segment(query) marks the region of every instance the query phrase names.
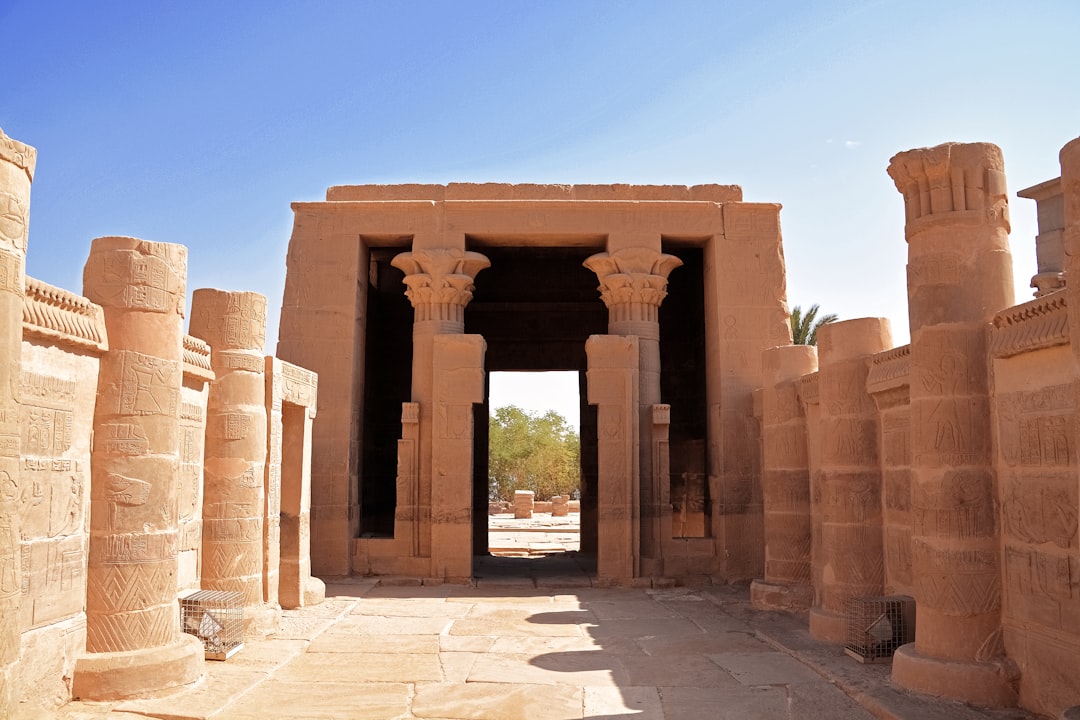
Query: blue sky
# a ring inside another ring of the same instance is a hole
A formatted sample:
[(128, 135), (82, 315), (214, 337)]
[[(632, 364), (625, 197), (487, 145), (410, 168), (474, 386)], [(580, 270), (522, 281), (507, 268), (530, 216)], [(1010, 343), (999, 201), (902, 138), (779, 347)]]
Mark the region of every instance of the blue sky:
[[(0, 128), (40, 150), (33, 190), (28, 273), (78, 292), (91, 238), (121, 233), (190, 247), (189, 286), (263, 291), (272, 307), (267, 350), (274, 351), (293, 201), (320, 200), (329, 184), (480, 181), (527, 182), (730, 183), (743, 185), (746, 200), (781, 203), (790, 304), (818, 303), (845, 318), (879, 315), (891, 318), (897, 343), (907, 342), (902, 201), (884, 170), (897, 151), (949, 141), (991, 141), (1003, 147), (1010, 193), (1058, 175), (1057, 152), (1079, 134), (1080, 3), (1070, 0), (1017, 2), (916, 0), (763, 2), (447, 1), (441, 2), (159, 2), (0, 0), (0, 27), (4, 27)], [(1027, 283), (1034, 270), (1034, 202), (1012, 198), (1013, 242), (1019, 302), (1031, 298)]]

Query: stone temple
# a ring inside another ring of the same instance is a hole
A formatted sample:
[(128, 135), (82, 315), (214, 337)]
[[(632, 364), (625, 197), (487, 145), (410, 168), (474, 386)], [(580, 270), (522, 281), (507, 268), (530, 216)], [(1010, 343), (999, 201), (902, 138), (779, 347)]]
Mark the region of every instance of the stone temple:
[(0, 714), (10, 717), (22, 703), (54, 708), (75, 698), (106, 700), (146, 696), (198, 681), (204, 672), (204, 644), (181, 623), (178, 600), (196, 590), (228, 591), (243, 608), (243, 633), (250, 638), (275, 633), (284, 610), (322, 603), (325, 577), (374, 576), (397, 582), (470, 584), (487, 547), (488, 373), (513, 370), (578, 372), (581, 393), (581, 549), (598, 587), (749, 584), (753, 606), (803, 616), (816, 640), (844, 645), (853, 601), (896, 595), (913, 599), (915, 634), (895, 652), (890, 677), (901, 688), (978, 705), (1059, 715), (1080, 704), (1080, 433), (1080, 351), (1072, 347), (1071, 274), (1080, 241), (1080, 138), (1061, 149), (1061, 176), (1017, 193), (1038, 203), (1036, 299), (1014, 304), (1008, 201), (1002, 152), (989, 143), (949, 144), (898, 153), (886, 169), (906, 208), (910, 345), (894, 348), (887, 319), (848, 319), (822, 328), (818, 348), (791, 345), (778, 204), (746, 203), (737, 186), (539, 185), (474, 184), (332, 186), (322, 202), (296, 203), (276, 356), (264, 356), (268, 298), (247, 291), (194, 290), (187, 329), (186, 247), (127, 237), (98, 237), (90, 245), (81, 295), (24, 275), (35, 149), (0, 135)]

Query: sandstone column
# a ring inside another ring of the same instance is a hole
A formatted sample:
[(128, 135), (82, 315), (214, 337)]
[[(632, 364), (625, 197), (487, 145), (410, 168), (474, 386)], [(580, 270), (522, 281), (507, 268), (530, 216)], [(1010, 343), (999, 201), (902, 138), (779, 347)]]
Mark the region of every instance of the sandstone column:
[(861, 318), (824, 325), (818, 335), (820, 356), (819, 387), (821, 414), (821, 469), (813, 490), (820, 494), (814, 503), (820, 514), (821, 545), (818, 557), (821, 564), (821, 585), (815, 588), (815, 601), (810, 613), (810, 632), (816, 638), (839, 643), (845, 640), (845, 602), (851, 598), (880, 595), (883, 591), (884, 567), (881, 516), (881, 475), (878, 457), (877, 410), (866, 388), (871, 355), (892, 347), (889, 322), (882, 318)]
[(1005, 658), (1000, 625), (1001, 593), (999, 542), (994, 497), (987, 349), (987, 332), (994, 313), (1013, 304), (1012, 262), (1008, 246), (1009, 219), (1002, 155), (995, 145), (980, 143), (943, 145), (899, 153), (887, 169), (905, 200), (911, 348), (912, 504), (912, 565), (917, 614), (915, 643), (903, 646), (894, 657), (893, 680), (903, 687), (984, 705), (1009, 706), (1016, 702), (1011, 665)]
[(245, 631), (254, 634), (266, 634), (276, 628), (280, 608), (264, 601), (263, 586), (264, 555), (263, 520), (265, 500), (264, 476), (267, 457), (267, 418), (265, 402), (264, 353), (267, 299), (255, 292), (229, 292), (213, 289), (200, 289), (193, 292), (190, 333), (211, 345), (211, 363), (216, 377), (209, 388), (204, 468), (203, 543), (202, 584), (203, 589), (237, 591), (243, 594)]
[(477, 273), (490, 265), (489, 259), (478, 253), (454, 248), (415, 249), (396, 256), (390, 263), (405, 273), (406, 294), (414, 308), (412, 378), (411, 401), (419, 406), (418, 469), (415, 505), (410, 506), (399, 503), (396, 511), (395, 528), (414, 523), (420, 527), (416, 533), (419, 557), (431, 557), (431, 507), (433, 472), (432, 449), (432, 430), (434, 419), (435, 382), (434, 377), (434, 336), (444, 334), (464, 334), (464, 308), (472, 298), (473, 282)]
[[(647, 247), (627, 247), (608, 253), (599, 253), (588, 258), (583, 265), (597, 274), (602, 299), (609, 310), (608, 334), (619, 336), (637, 336), (639, 358), (638, 367), (639, 437), (652, 438), (652, 406), (661, 403), (660, 391), (659, 308), (667, 294), (666, 288), (670, 272), (683, 264), (677, 257)], [(663, 516), (665, 508), (661, 508), (662, 484), (669, 482), (668, 477), (657, 477), (653, 471), (652, 442), (641, 442), (639, 448), (641, 530), (639, 551), (642, 565), (640, 571), (644, 576), (662, 573)]]
[(26, 249), (28, 237), (30, 191), (36, 162), (36, 149), (7, 137), (0, 129), (0, 716), (13, 717), (18, 699), (15, 686), (15, 668), (20, 652), (19, 606), (21, 587), (19, 509), (19, 490), (20, 440), (18, 394), (21, 363), (22, 323)]
[(100, 699), (125, 697), (196, 681), (203, 670), (203, 648), (196, 637), (181, 633), (177, 603), (179, 450), (182, 371), (182, 348), (187, 252), (183, 246), (122, 237), (95, 238), (84, 272), (84, 295), (104, 308), (110, 350), (101, 358), (94, 429), (97, 438), (122, 437), (131, 439), (120, 446), (97, 442), (91, 453), (91, 507), (87, 594), (87, 655), (77, 661), (73, 683), (73, 697)]
[(762, 358), (764, 376), (763, 401), (764, 405), (763, 432), (764, 451), (762, 480), (764, 505), (765, 565), (764, 580), (754, 580), (751, 586), (751, 596), (754, 606), (762, 609), (807, 609), (814, 595), (811, 580), (811, 529), (809, 460), (807, 450), (806, 421), (798, 397), (799, 379), (817, 370), (817, 350), (814, 346), (790, 345), (767, 349)]

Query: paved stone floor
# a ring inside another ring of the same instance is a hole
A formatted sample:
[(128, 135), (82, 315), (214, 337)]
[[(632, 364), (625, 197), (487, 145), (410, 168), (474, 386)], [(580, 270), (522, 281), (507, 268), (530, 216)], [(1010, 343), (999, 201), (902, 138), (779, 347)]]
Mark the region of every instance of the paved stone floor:
[(321, 605), (285, 613), (280, 632), (271, 638), (246, 642), (245, 649), (226, 662), (209, 662), (202, 682), (164, 697), (116, 703), (75, 702), (53, 713), (24, 712), (26, 719), (113, 720), (140, 718), (263, 720), (274, 718), (410, 718), (490, 720), (747, 719), (826, 718), (844, 720), (907, 718), (922, 720), (1015, 719), (1029, 717), (1018, 711), (987, 713), (954, 703), (929, 700), (894, 689), (888, 682), (888, 666), (857, 664), (838, 649), (809, 639), (804, 618), (751, 610), (746, 587), (596, 588), (575, 555), (539, 559), (489, 558), (477, 566), (475, 586), (423, 586), (405, 579), (383, 581), (356, 579), (327, 584), (328, 599)]
[(555, 517), (548, 513), (534, 513), (532, 518), (524, 519), (515, 518), (513, 513), (489, 515), (488, 549), (494, 555), (514, 557), (534, 557), (547, 554), (578, 551), (580, 544), (580, 513), (571, 513), (566, 516)]

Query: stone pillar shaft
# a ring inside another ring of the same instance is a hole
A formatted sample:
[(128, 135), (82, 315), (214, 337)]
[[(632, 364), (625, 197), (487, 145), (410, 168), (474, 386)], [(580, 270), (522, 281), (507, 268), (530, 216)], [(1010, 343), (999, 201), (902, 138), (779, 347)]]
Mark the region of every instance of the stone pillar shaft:
[(624, 583), (640, 575), (639, 499), (641, 491), (637, 485), (640, 437), (638, 424), (632, 421), (639, 404), (638, 393), (639, 383), (637, 365), (640, 357), (637, 337), (590, 336), (586, 343), (588, 403), (597, 406), (598, 524), (597, 575), (601, 582)]
[(475, 275), (491, 264), (482, 254), (453, 248), (420, 249), (398, 255), (390, 263), (405, 273), (406, 294), (414, 308), (412, 381), (411, 401), (419, 406), (417, 454), (418, 461), (415, 506), (406, 508), (399, 503), (396, 513), (395, 529), (410, 523), (418, 524), (418, 530), (408, 533), (416, 537), (417, 551), (420, 557), (431, 557), (432, 432), (435, 383), (433, 367), (434, 359), (434, 339), (439, 334), (464, 334), (464, 308), (471, 299)]
[(20, 652), (19, 610), (21, 586), (19, 508), (19, 490), (20, 440), (18, 394), (21, 363), (23, 297), (25, 290), (25, 264), (28, 235), (30, 192), (36, 160), (36, 150), (6, 136), (0, 130), (0, 717), (14, 716), (18, 699), (15, 684), (15, 668)]
[[(133, 695), (195, 681), (202, 669), (202, 648), (195, 637), (180, 633), (176, 597), (177, 583), (180, 392), (182, 380), (182, 348), (187, 250), (182, 246), (123, 237), (95, 238), (84, 273), (84, 295), (103, 307), (111, 351), (101, 357), (94, 431), (97, 439), (91, 455), (91, 506), (87, 596), (87, 649), (91, 654), (78, 661), (73, 686), (74, 697), (106, 699)], [(127, 443), (104, 443), (104, 438), (125, 438)]]
[(485, 341), (480, 335), (440, 335), (434, 342), (433, 352), (435, 387), (435, 422), (432, 431), (432, 454), (436, 475), (432, 484), (431, 573), (436, 577), (458, 581), (467, 580), (472, 574), (472, 493), (473, 471), (473, 405), (483, 402), (485, 389), (484, 366)]
[[(659, 333), (658, 310), (665, 296), (669, 272), (683, 264), (678, 258), (647, 247), (628, 247), (609, 253), (600, 253), (587, 259), (584, 264), (599, 276), (601, 296), (609, 311), (609, 334), (619, 336), (636, 336), (638, 340), (638, 403), (639, 437), (651, 438), (653, 425), (652, 406), (661, 403)], [(642, 442), (639, 448), (641, 529), (640, 541), (641, 573), (649, 575), (662, 573), (663, 518), (666, 513), (660, 499), (666, 495), (660, 487), (670, 479), (653, 476), (652, 442)]]
[(264, 607), (264, 546), (265, 468), (267, 460), (267, 416), (265, 402), (264, 352), (267, 299), (259, 293), (200, 289), (193, 293), (190, 333), (211, 345), (211, 364), (216, 376), (209, 388), (204, 469), (203, 541), (202, 588), (242, 592), (247, 630), (262, 635), (276, 627), (275, 608)]
[(877, 410), (866, 388), (870, 356), (892, 347), (889, 322), (882, 318), (862, 318), (823, 325), (818, 335), (820, 358), (819, 385), (822, 432), (821, 465), (820, 476), (814, 490), (821, 495), (815, 499), (821, 522), (821, 585), (815, 588), (815, 600), (810, 616), (810, 632), (817, 638), (833, 642), (844, 642), (846, 629), (846, 601), (852, 598), (880, 595), (883, 591), (884, 575), (881, 517), (881, 475), (878, 457)]
[(995, 513), (986, 332), (995, 312), (1013, 304), (1012, 264), (1008, 246), (1009, 218), (1002, 158), (997, 146), (979, 143), (943, 145), (900, 153), (892, 159), (888, 172), (905, 198), (911, 343), (912, 509), (912, 570), (917, 608), (916, 643), (902, 647), (894, 660), (893, 679), (904, 687), (986, 705), (1010, 706), (1017, 700), (1005, 667), (1000, 625), (1001, 589), (998, 530)]
[(764, 508), (765, 566), (764, 579), (752, 582), (751, 594), (754, 605), (762, 609), (807, 609), (812, 601), (811, 554), (810, 476), (805, 419), (798, 396), (799, 379), (817, 370), (817, 350), (814, 346), (791, 345), (772, 348), (763, 353), (764, 386), (763, 391), (763, 436), (764, 450), (762, 479)]

